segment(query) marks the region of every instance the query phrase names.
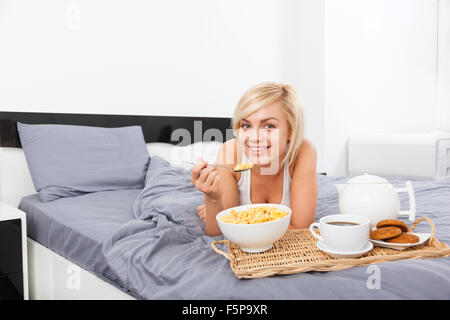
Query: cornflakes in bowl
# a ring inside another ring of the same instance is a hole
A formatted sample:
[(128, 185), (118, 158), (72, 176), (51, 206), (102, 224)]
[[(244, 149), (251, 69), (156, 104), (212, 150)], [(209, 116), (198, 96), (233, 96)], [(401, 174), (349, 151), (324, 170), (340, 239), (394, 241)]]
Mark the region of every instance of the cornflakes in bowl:
[(254, 204), (244, 205), (227, 209), (219, 213), (216, 217), (218, 225), (223, 235), (232, 242), (240, 246), (243, 251), (250, 252), (262, 252), (271, 249), (274, 242), (281, 238), (285, 233), (289, 226), (291, 215), (291, 208), (278, 204), (266, 204)]

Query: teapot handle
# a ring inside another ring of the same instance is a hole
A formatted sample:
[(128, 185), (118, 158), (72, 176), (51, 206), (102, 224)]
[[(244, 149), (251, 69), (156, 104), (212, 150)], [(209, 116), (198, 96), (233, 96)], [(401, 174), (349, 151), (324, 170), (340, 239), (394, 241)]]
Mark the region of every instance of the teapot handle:
[(401, 211), (399, 212), (399, 216), (407, 216), (409, 217), (409, 221), (413, 221), (415, 220), (416, 210), (416, 204), (414, 192), (411, 181), (406, 181), (406, 187), (404, 188), (397, 188), (395, 189), (398, 193), (403, 192), (408, 192), (409, 198), (409, 200), (410, 210), (405, 211)]

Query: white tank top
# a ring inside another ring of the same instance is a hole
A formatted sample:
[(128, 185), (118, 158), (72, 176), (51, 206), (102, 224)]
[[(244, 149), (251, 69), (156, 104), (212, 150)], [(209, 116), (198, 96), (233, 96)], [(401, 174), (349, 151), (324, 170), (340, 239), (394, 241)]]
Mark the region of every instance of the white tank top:
[[(242, 172), (238, 183), (239, 197), (239, 201), (240, 205), (251, 204), (250, 192), (251, 180), (251, 170), (247, 170)], [(290, 207), (290, 190), (291, 178), (289, 172), (289, 165), (287, 160), (284, 165), (283, 174), (283, 189), (282, 200), (280, 204), (285, 206)], [(243, 162), (247, 161), (246, 158), (247, 158), (245, 154), (243, 154)]]

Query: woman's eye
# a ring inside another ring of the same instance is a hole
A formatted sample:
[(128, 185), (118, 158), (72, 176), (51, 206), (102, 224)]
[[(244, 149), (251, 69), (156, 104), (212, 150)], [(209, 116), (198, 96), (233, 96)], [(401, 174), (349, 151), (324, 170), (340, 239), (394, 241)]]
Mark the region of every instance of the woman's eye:
[(275, 126), (271, 124), (267, 124), (263, 127), (266, 129), (271, 129), (275, 128)]
[(241, 124), (241, 128), (242, 128), (246, 129), (250, 127), (248, 124)]

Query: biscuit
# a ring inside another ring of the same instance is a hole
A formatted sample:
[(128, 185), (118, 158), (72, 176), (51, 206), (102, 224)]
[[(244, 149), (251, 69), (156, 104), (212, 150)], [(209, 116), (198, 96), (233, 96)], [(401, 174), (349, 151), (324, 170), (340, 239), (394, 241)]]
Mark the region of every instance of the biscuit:
[(374, 240), (383, 240), (391, 238), (398, 236), (403, 233), (401, 229), (397, 227), (389, 226), (390, 227), (386, 227), (378, 228), (374, 230), (370, 231), (370, 238)]
[(419, 237), (413, 234), (408, 233), (404, 233), (396, 237), (385, 240), (386, 242), (393, 243), (416, 243), (419, 241)]
[(403, 232), (407, 232), (409, 228), (408, 227), (404, 222), (398, 220), (390, 219), (385, 219), (387, 220), (382, 220), (377, 223), (376, 226), (378, 228), (391, 226), (400, 228)]

